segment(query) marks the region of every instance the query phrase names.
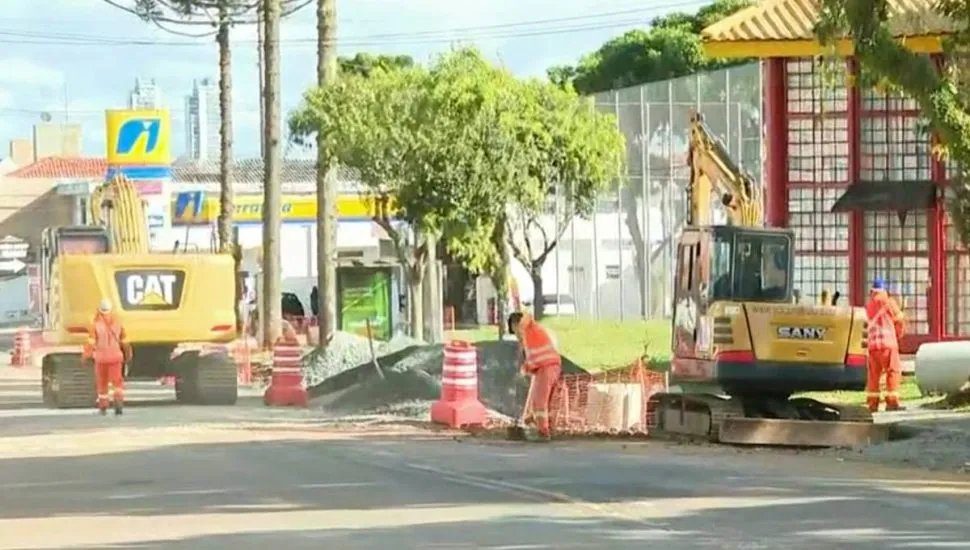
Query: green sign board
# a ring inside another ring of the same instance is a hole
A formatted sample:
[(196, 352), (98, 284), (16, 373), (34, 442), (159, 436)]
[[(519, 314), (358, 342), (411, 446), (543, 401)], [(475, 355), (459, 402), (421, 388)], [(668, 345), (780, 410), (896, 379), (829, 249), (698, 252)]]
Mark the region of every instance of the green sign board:
[(367, 322), (369, 319), (374, 339), (389, 340), (392, 334), (391, 315), (391, 282), (390, 271), (383, 269), (359, 268), (340, 268), (338, 275), (338, 286), (341, 330), (358, 334), (363, 336), (367, 336)]

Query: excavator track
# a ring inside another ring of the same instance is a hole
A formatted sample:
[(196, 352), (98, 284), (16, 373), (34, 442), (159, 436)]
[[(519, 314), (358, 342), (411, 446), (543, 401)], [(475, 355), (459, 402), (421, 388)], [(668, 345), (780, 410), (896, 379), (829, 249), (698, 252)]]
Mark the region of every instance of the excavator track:
[(201, 405), (234, 405), (238, 398), (238, 389), (237, 368), (231, 357), (224, 353), (215, 353), (201, 354), (197, 351), (188, 351), (178, 356), (174, 361), (177, 373), (176, 382), (176, 399), (182, 403)]
[(85, 366), (80, 353), (53, 353), (45, 356), (42, 365), (42, 392), (44, 404), (49, 407), (62, 409), (75, 408), (91, 408), (95, 406), (97, 396), (95, 387), (94, 370), (93, 366)]
[(753, 445), (808, 447), (847, 447), (872, 444), (889, 440), (889, 426), (875, 424), (871, 414), (865, 407), (832, 405), (806, 398), (797, 398), (786, 400), (763, 398), (730, 398), (707, 394), (659, 394), (651, 397), (648, 410), (653, 412), (648, 428), (653, 436), (685, 436), (718, 443)]

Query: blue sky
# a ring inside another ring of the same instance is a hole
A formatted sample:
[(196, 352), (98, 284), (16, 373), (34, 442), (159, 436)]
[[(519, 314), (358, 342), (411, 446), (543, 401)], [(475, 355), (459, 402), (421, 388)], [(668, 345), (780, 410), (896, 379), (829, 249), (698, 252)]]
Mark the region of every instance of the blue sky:
[[(56, 119), (83, 123), (85, 155), (104, 156), (104, 109), (124, 107), (136, 77), (156, 78), (172, 115), (174, 155), (184, 152), (184, 96), (190, 92), (192, 79), (217, 76), (216, 45), (209, 39), (194, 39), (171, 35), (99, 0), (1, 0), (0, 9), (0, 157), (5, 156), (8, 139), (29, 136), (31, 127), (47, 111)], [(650, 19), (667, 11), (695, 9), (704, 2), (677, 0), (569, 0), (488, 0), (484, 2), (463, 2), (451, 0), (338, 0), (339, 55), (351, 55), (358, 51), (412, 55), (421, 62), (458, 40), (474, 44), (519, 75), (541, 75), (549, 65), (574, 62), (579, 56), (598, 47), (602, 42), (631, 28), (644, 26)], [(235, 137), (237, 158), (258, 156), (258, 83), (255, 28), (250, 26), (234, 29), (233, 61)], [(282, 23), (282, 89), (284, 113), (298, 104), (303, 91), (315, 81), (315, 15), (312, 5)], [(175, 27), (183, 31), (200, 32), (206, 27)], [(133, 0), (115, 0), (129, 6)]]

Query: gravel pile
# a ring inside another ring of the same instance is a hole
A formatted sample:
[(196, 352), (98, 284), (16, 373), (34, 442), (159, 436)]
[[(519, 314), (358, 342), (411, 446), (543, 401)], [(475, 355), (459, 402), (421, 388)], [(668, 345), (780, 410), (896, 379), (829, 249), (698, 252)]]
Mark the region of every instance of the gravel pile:
[[(370, 348), (367, 338), (355, 334), (344, 332), (336, 332), (324, 356), (315, 351), (306, 356), (303, 363), (305, 380), (308, 386), (316, 386), (328, 378), (352, 368), (370, 361), (371, 357)], [(406, 336), (396, 336), (388, 342), (374, 341), (375, 352), (378, 356), (385, 355), (418, 344), (418, 341)]]
[(970, 432), (960, 429), (939, 429), (925, 428), (907, 438), (858, 449), (837, 451), (837, 453), (847, 459), (868, 461), (885, 464), (904, 465), (935, 470), (957, 471), (966, 473), (970, 472)]
[[(414, 417), (426, 417), (430, 404), (440, 396), (440, 381), (444, 351), (442, 345), (411, 345), (398, 350), (392, 341), (380, 354), (378, 361), (384, 376), (380, 376), (367, 354), (357, 367), (346, 369), (334, 368), (329, 371), (335, 373), (318, 383), (309, 385), (309, 393), (316, 406), (332, 412), (356, 413), (381, 411), (402, 414)], [(528, 389), (528, 382), (517, 374), (520, 365), (518, 343), (506, 341), (478, 343), (479, 389), (482, 402), (495, 413), (513, 417), (518, 415)], [(567, 374), (586, 372), (578, 366), (564, 358), (563, 371)]]

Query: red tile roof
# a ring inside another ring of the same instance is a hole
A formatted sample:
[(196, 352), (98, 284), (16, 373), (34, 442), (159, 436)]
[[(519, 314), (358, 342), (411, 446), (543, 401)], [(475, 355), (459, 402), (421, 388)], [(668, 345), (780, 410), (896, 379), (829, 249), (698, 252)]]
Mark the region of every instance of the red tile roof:
[(83, 158), (47, 157), (9, 173), (6, 177), (30, 179), (85, 178), (102, 178), (107, 172), (107, 160), (103, 158)]

